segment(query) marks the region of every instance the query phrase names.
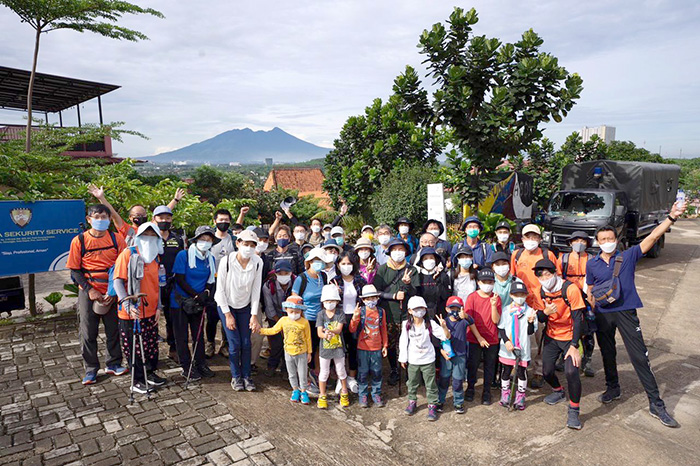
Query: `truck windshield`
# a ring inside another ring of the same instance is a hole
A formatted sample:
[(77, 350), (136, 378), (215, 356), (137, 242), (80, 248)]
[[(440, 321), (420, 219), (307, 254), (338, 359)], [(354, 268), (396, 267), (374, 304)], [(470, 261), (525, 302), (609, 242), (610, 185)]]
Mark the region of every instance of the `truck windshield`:
[(553, 216), (568, 217), (608, 218), (612, 213), (613, 207), (613, 197), (611, 193), (575, 192), (558, 192), (552, 199), (550, 206), (549, 215)]

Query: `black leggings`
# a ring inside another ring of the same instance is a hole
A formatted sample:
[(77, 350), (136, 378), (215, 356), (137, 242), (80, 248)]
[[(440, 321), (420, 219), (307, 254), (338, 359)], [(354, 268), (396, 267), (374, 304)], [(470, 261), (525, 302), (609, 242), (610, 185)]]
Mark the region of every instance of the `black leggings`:
[(467, 365), (467, 376), (468, 388), (473, 390), (477, 379), (477, 371), (483, 355), (484, 364), (483, 368), (484, 378), (484, 392), (489, 392), (495, 376), (496, 366), (498, 359), (499, 344), (492, 344), (487, 348), (483, 348), (477, 343), (468, 342), (469, 350)]
[[(555, 372), (556, 362), (560, 354), (565, 354), (571, 345), (571, 341), (561, 341), (555, 340), (545, 335), (542, 354), (543, 372), (543, 377), (552, 388), (556, 390), (561, 389), (561, 385)], [(569, 397), (571, 402), (578, 404), (580, 401), (582, 389), (579, 372), (578, 368), (574, 366), (570, 358), (565, 358), (565, 371), (569, 392)]]
[[(511, 375), (513, 366), (508, 365), (504, 364), (501, 364), (502, 368), (501, 374), (501, 378), (504, 382), (510, 380)], [(518, 379), (523, 381), (527, 380), (526, 371), (526, 367), (522, 366), (518, 366), (516, 371), (516, 375)]]
[(347, 321), (343, 328), (343, 337), (345, 345), (346, 353), (346, 358), (348, 362), (348, 369), (351, 371), (358, 371), (357, 350), (357, 340), (352, 332), (349, 331), (349, 323), (352, 316), (347, 316)]

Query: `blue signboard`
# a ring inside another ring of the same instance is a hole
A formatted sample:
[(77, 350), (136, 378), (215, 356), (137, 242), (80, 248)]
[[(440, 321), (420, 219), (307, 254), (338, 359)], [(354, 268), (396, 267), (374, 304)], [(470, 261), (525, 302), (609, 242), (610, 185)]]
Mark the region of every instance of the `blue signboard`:
[(50, 200), (33, 202), (11, 201), (0, 201), (0, 276), (6, 276), (60, 270), (65, 269), (71, 241), (81, 230), (80, 223), (85, 221), (85, 205), (83, 200)]

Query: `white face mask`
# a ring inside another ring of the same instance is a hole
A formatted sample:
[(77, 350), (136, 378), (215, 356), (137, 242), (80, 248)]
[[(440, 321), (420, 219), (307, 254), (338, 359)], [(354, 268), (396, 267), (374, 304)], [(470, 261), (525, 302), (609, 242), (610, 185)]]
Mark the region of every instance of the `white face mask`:
[(360, 250), (358, 253), (359, 258), (363, 260), (367, 260), (368, 259), (370, 255), (370, 251), (366, 250)]
[(143, 258), (146, 263), (151, 263), (157, 257), (159, 250), (159, 246), (161, 242), (161, 239), (156, 237), (140, 236), (138, 239), (138, 249), (139, 253)]
[(426, 313), (426, 309), (420, 308), (422, 309), (416, 309), (412, 310), (412, 315), (417, 318), (422, 318), (424, 317)]
[(389, 235), (379, 235), (378, 238), (379, 243), (382, 245), (387, 245), (391, 239)]
[(404, 262), (406, 253), (403, 251), (393, 250), (390, 254), (392, 260), (397, 263), (399, 263)]
[(305, 239), (306, 237), (306, 233), (302, 232), (294, 232), (294, 236), (296, 240), (300, 241)]
[(600, 249), (604, 252), (610, 254), (614, 252), (617, 248), (617, 242), (615, 241), (616, 242), (611, 242), (600, 244)]
[(554, 275), (548, 279), (544, 280), (539, 280), (542, 287), (543, 288), (548, 291), (549, 290), (554, 289), (552, 288), (556, 285), (557, 277), (558, 276)]
[(523, 246), (526, 250), (531, 251), (536, 250), (539, 246), (539, 242), (534, 240), (524, 240), (523, 242)]
[(580, 254), (586, 250), (586, 244), (582, 243), (576, 243), (572, 244), (572, 250), (575, 252)]
[(378, 299), (365, 299), (364, 302), (365, 306), (370, 308), (372, 309), (376, 308), (376, 307), (378, 303)]
[(434, 229), (436, 230), (427, 230), (427, 232), (433, 234), (436, 238), (439, 237), (440, 233), (440, 230), (438, 229)]
[(428, 259), (424, 261), (423, 262), (423, 268), (429, 271), (433, 270), (434, 269), (436, 265), (436, 261), (433, 259)]
[(205, 252), (212, 248), (213, 243), (208, 241), (197, 241), (196, 246), (199, 250)]
[(241, 246), (239, 249), (242, 258), (247, 259), (251, 258), (255, 252), (255, 248), (254, 247), (246, 246)]
[(498, 233), (499, 234), (496, 234), (498, 242), (504, 243), (509, 240), (510, 234), (506, 233)]
[(301, 315), (301, 313), (295, 312), (293, 313), (288, 313), (288, 317), (292, 320), (295, 321), (300, 319)]
[(262, 253), (266, 251), (268, 247), (268, 243), (263, 242), (259, 242), (256, 246), (255, 250), (259, 253)]
[(333, 264), (337, 261), (338, 257), (338, 255), (334, 253), (327, 253), (326, 256), (325, 262), (328, 264)]
[(314, 233), (319, 233), (321, 231), (321, 227), (317, 225), (312, 225), (311, 227), (311, 231)]
[(330, 238), (330, 230), (326, 231), (324, 231), (323, 234), (324, 239), (327, 240)]
[(347, 276), (352, 274), (353, 269), (353, 265), (349, 264), (344, 264), (346, 265), (340, 265), (339, 267), (341, 274)]
[(526, 297), (521, 297), (513, 296), (512, 299), (517, 305), (522, 306), (526, 301)]
[(337, 302), (333, 301), (328, 301), (323, 303), (324, 309), (329, 310), (335, 310), (337, 305)]
[(277, 275), (277, 281), (280, 285), (284, 285), (288, 284), (291, 280), (291, 275)]
[(483, 292), (487, 294), (488, 294), (492, 292), (494, 288), (494, 284), (480, 283), (478, 283), (479, 289)]
[(494, 266), (493, 269), (496, 274), (501, 277), (505, 277), (509, 274), (510, 269), (509, 265), (501, 265), (499, 266)]
[(399, 232), (401, 235), (405, 235), (409, 233), (409, 227), (404, 225), (403, 225), (399, 227)]

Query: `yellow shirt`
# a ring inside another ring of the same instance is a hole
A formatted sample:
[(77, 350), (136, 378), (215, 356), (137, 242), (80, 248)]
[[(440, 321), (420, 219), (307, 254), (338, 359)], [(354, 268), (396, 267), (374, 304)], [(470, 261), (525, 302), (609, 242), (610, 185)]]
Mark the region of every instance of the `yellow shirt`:
[(263, 328), (259, 331), (261, 335), (274, 335), (282, 331), (284, 332), (284, 351), (293, 356), (305, 353), (312, 353), (311, 332), (309, 322), (303, 316), (295, 321), (286, 316), (282, 316), (272, 328)]

